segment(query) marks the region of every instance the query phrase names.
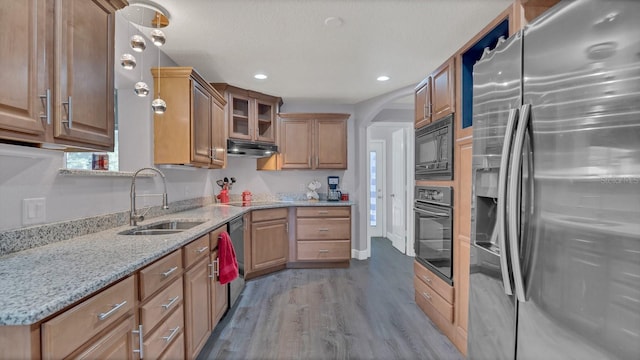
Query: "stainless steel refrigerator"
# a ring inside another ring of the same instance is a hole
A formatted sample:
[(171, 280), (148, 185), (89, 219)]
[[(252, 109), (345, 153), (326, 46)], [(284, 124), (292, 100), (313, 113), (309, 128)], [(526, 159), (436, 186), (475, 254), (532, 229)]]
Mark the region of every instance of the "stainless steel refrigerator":
[(640, 359), (640, 0), (579, 0), (561, 2), (524, 29), (486, 53), (474, 66), (473, 77), (473, 195), (468, 344), (469, 359)]

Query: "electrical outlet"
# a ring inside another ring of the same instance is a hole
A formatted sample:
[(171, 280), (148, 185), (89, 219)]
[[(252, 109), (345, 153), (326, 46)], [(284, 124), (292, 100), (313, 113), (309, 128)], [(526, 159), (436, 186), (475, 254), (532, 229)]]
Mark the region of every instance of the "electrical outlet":
[(23, 199), (23, 212), (22, 221), (23, 225), (30, 225), (35, 224), (42, 223), (46, 221), (46, 198), (31, 198), (29, 199)]

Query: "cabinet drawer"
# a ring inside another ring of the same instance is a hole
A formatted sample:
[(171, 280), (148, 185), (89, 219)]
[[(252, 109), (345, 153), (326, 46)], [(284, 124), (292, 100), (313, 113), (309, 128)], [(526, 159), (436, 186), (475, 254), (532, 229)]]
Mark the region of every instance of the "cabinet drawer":
[(215, 250), (218, 246), (219, 235), (223, 232), (227, 232), (227, 226), (225, 225), (214, 230), (209, 233), (210, 243), (210, 249), (211, 251)]
[(168, 347), (166, 351), (158, 360), (181, 360), (185, 359), (184, 344), (184, 333), (182, 333), (176, 340), (173, 344)]
[[(73, 355), (69, 358), (80, 360), (85, 359), (89, 360), (96, 359), (132, 359), (133, 349), (132, 335), (131, 330), (135, 328), (135, 317), (132, 315), (123, 320), (120, 324), (106, 334), (99, 337), (97, 341), (92, 344), (78, 355)], [(136, 343), (135, 348), (138, 348)]]
[(339, 241), (297, 241), (297, 260), (304, 260), (331, 261), (338, 260), (349, 260), (351, 256), (351, 248), (349, 240), (343, 240)]
[(183, 303), (183, 288), (181, 279), (179, 278), (173, 281), (173, 283), (156, 295), (150, 298), (148, 302), (141, 307), (141, 324), (143, 324), (146, 329), (151, 330), (165, 317), (174, 309)]
[(145, 328), (144, 343), (144, 359), (157, 359), (173, 342), (183, 341), (177, 345), (184, 351), (184, 344), (183, 337), (180, 336), (184, 328), (183, 306), (181, 305), (155, 330), (148, 335)]
[(418, 306), (431, 320), (449, 339), (453, 338), (454, 331), (454, 327), (452, 323), (448, 320), (435, 308), (431, 302), (427, 301), (425, 297), (421, 295), (418, 291), (415, 291), (415, 301)]
[(181, 250), (176, 250), (176, 251), (160, 259), (154, 263), (146, 267), (139, 272), (140, 299), (144, 300), (166, 284), (170, 283), (174, 279), (182, 275), (182, 261)]
[(434, 307), (446, 320), (452, 323), (453, 321), (453, 305), (448, 302), (435, 291), (416, 276), (414, 276), (414, 284), (416, 295), (416, 297), (421, 297)]
[(297, 240), (333, 239), (338, 240), (343, 240), (350, 239), (351, 231), (351, 224), (349, 218), (303, 218), (296, 221)]
[(350, 217), (350, 206), (338, 206), (336, 207), (298, 207), (296, 210), (296, 216), (299, 217)]
[(183, 251), (184, 267), (188, 268), (195, 263), (201, 258), (209, 255), (209, 235), (205, 235), (195, 240), (187, 245), (183, 247)]
[(453, 305), (454, 297), (454, 288), (448, 284), (443, 280), (439, 277), (427, 269), (417, 262), (414, 261), (414, 267), (415, 277), (419, 278), (423, 282), (430, 287), (449, 303)]
[(255, 210), (251, 213), (252, 220), (251, 218), (252, 223), (253, 222), (270, 220), (287, 218), (288, 214), (288, 208), (279, 208), (275, 209)]
[(130, 277), (93, 296), (43, 324), (42, 329), (42, 353), (44, 359), (55, 359), (64, 358), (98, 333), (115, 322), (124, 315), (131, 312), (135, 305), (135, 291), (134, 278)]

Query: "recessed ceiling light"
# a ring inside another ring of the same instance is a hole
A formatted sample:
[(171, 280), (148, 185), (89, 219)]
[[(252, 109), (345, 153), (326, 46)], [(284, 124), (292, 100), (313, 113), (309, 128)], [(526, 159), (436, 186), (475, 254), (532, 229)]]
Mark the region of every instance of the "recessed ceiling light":
[(377, 76), (377, 81), (381, 81), (382, 82), (387, 81), (391, 78), (389, 76), (383, 75), (378, 77)]
[(343, 22), (343, 20), (339, 17), (328, 17), (324, 20), (325, 26), (335, 28), (342, 26)]
[(254, 78), (257, 79), (262, 80), (267, 79), (268, 76), (264, 74), (260, 73), (256, 74), (255, 73)]

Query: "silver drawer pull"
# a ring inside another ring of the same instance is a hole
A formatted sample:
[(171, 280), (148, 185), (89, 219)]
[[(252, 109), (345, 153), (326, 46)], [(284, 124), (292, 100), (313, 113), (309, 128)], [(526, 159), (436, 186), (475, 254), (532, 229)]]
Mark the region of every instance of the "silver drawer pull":
[(422, 279), (423, 278), (425, 282), (430, 283), (431, 283), (431, 279), (428, 277), (424, 275), (422, 275)]
[(163, 277), (167, 277), (178, 269), (178, 267), (176, 266), (163, 273), (162, 274)]
[(209, 278), (211, 278), (215, 280), (219, 274), (219, 259), (215, 259), (212, 263), (208, 264), (210, 265), (208, 266), (212, 268), (212, 272), (209, 276)]
[(318, 214), (327, 214), (330, 212), (326, 211), (318, 211)]
[(144, 344), (143, 333), (143, 325), (139, 325), (137, 330), (133, 330), (132, 332), (133, 334), (137, 334), (139, 337), (139, 349), (135, 349), (134, 348), (133, 353), (137, 353), (139, 354), (139, 358), (142, 359), (144, 358), (143, 348)]
[(46, 119), (47, 124), (50, 125), (51, 123), (51, 93), (50, 89), (46, 89), (45, 95), (40, 95), (39, 97), (45, 101), (45, 114), (40, 116), (41, 119)]
[(330, 230), (327, 228), (321, 228), (317, 230), (320, 232), (327, 232)]
[(210, 248), (207, 246), (206, 246), (201, 248), (197, 250), (196, 249), (196, 253), (198, 253), (199, 254), (204, 252)]
[(167, 309), (171, 307), (174, 303), (178, 301), (179, 297), (179, 295), (171, 299), (170, 299), (169, 303), (160, 305), (165, 309)]
[(167, 343), (171, 342), (172, 338), (173, 339), (180, 329), (180, 327), (178, 326), (173, 329), (169, 329), (171, 330), (171, 334), (170, 332), (169, 336), (162, 337)]
[(121, 303), (113, 305), (113, 307), (108, 311), (104, 313), (100, 313), (98, 316), (99, 321), (100, 320), (104, 320), (115, 313), (116, 312), (128, 302), (126, 300)]
[(423, 297), (424, 297), (429, 301), (431, 301), (431, 296), (426, 292), (424, 292), (422, 293)]
[(327, 253), (330, 251), (325, 249), (321, 249), (320, 248), (319, 253)]

